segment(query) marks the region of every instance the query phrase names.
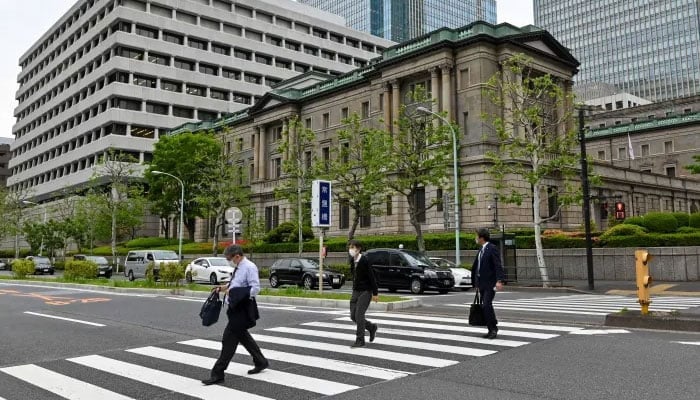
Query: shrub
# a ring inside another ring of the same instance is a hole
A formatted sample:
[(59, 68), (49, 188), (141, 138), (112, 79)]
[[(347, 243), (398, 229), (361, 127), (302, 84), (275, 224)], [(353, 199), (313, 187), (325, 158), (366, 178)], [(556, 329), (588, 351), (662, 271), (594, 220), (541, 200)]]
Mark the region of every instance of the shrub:
[[(266, 243), (298, 243), (298, 232), (296, 223), (289, 221), (281, 224), (269, 232), (265, 238)], [(302, 226), (302, 239), (305, 241), (315, 238), (313, 232), (310, 226)]]
[(600, 240), (604, 241), (611, 237), (616, 236), (622, 236), (641, 235), (645, 233), (645, 229), (637, 225), (627, 224), (621, 224), (613, 227), (607, 230), (604, 234), (600, 236)]
[(68, 280), (90, 279), (98, 277), (98, 266), (95, 262), (89, 261), (70, 261), (65, 263), (65, 267), (64, 278)]
[[(168, 239), (161, 237), (144, 237), (142, 238), (137, 238), (129, 241), (123, 246), (129, 249), (150, 249), (167, 246), (178, 245), (179, 241), (177, 238), (173, 239)], [(183, 238), (183, 243), (187, 242)]]
[(680, 212), (674, 212), (670, 214), (676, 219), (679, 228), (680, 227), (685, 227), (689, 226), (689, 215), (688, 213)]
[(324, 270), (327, 269), (332, 270), (336, 272), (341, 273), (345, 275), (346, 279), (352, 279), (352, 276), (349, 263), (338, 263), (334, 264), (324, 265)]
[(645, 215), (644, 218), (644, 227), (648, 229), (650, 232), (667, 233), (671, 233), (676, 231), (678, 227), (678, 223), (675, 217), (669, 213), (652, 212)]
[(185, 267), (179, 263), (172, 263), (161, 263), (159, 268), (158, 277), (161, 282), (166, 285), (170, 285), (179, 286), (181, 282), (185, 277)]
[(611, 237), (606, 241), (606, 247), (649, 247), (688, 246), (700, 246), (700, 233), (684, 234), (674, 233), (670, 234), (652, 233), (640, 235)]
[(22, 259), (17, 259), (12, 262), (12, 270), (14, 278), (22, 279), (26, 278), (26, 276), (35, 273), (35, 265), (34, 261), (30, 260)]
[(700, 228), (700, 213), (694, 213), (689, 216), (689, 226), (695, 228)]
[(146, 282), (150, 285), (154, 285), (157, 275), (155, 271), (155, 266), (154, 262), (150, 262), (147, 266), (145, 273), (145, 278)]
[(55, 261), (53, 264), (55, 270), (64, 270), (66, 266), (66, 262), (64, 261)]
[(700, 228), (696, 228), (688, 226), (682, 226), (677, 229), (677, 233), (689, 234), (696, 233), (700, 233)]
[(636, 225), (641, 227), (645, 227), (644, 221), (644, 217), (629, 217), (624, 220), (623, 223), (627, 224)]

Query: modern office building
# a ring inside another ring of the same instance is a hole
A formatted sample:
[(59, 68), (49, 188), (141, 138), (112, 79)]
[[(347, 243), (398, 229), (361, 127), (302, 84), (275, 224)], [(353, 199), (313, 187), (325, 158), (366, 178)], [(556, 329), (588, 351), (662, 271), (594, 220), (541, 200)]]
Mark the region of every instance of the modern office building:
[(674, 98), (700, 94), (700, 10), (697, 0), (606, 0), (600, 1), (578, 0), (534, 0), (534, 15), (535, 25), (546, 29), (574, 54), (581, 63), (580, 71), (575, 80), (577, 85), (595, 82), (614, 84), (620, 91), (653, 101), (661, 101)]
[(478, 20), (496, 24), (496, 0), (297, 0), (300, 2), (345, 17), (348, 26), (361, 31), (368, 32), (373, 35), (399, 42), (406, 41), (443, 27), (457, 28)]
[(12, 139), (3, 137), (0, 137), (0, 188), (5, 188), (7, 184), (7, 180), (10, 175), (9, 162), (11, 158), (11, 150), (10, 150)]
[(142, 163), (149, 161), (154, 144), (163, 132), (188, 121), (214, 119), (250, 106), (281, 81), (309, 71), (336, 76), (367, 64), (393, 42), (348, 28), (340, 17), (287, 0), (80, 0), (64, 15), (20, 58), (19, 89), (16, 95), (20, 105), (15, 109), (16, 123), (13, 128), (10, 187), (24, 190), (36, 203), (51, 200), (64, 189), (87, 183), (93, 174), (93, 167), (110, 148), (133, 156)]

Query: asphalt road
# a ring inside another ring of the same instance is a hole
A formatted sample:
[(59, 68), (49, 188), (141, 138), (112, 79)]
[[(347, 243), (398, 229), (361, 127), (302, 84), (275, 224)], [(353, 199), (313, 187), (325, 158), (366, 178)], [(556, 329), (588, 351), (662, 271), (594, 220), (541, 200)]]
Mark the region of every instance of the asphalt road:
[[(427, 306), (407, 312), (371, 313), (370, 318), (380, 325), (378, 340), (364, 349), (349, 349), (354, 335), (346, 310), (260, 304), (262, 318), (253, 331), (273, 367), (252, 379), (244, 372), (252, 366), (249, 356), (237, 354), (224, 385), (204, 389), (198, 380), (204, 378), (218, 353), (224, 320), (211, 327), (202, 327), (197, 316), (202, 300), (176, 296), (128, 295), (0, 283), (0, 399), (179, 399), (232, 397), (246, 399), (276, 398), (285, 400), (325, 398), (350, 399), (433, 399), (505, 398), (510, 399), (581, 399), (600, 398), (631, 399), (698, 399), (700, 386), (696, 373), (700, 367), (700, 334), (610, 330), (563, 312), (558, 322), (536, 319), (542, 312), (527, 313), (515, 310), (499, 312), (501, 330), (497, 341), (481, 340), (482, 328), (469, 327), (458, 304), (471, 302), (472, 292), (420, 296)], [(505, 292), (498, 295), (501, 300), (523, 302), (561, 297), (530, 293)]]

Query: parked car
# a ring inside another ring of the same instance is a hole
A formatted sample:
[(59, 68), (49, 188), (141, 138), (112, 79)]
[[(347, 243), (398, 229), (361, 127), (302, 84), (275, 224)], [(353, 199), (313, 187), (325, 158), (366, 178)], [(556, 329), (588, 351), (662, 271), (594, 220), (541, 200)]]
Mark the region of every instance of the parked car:
[(173, 251), (167, 250), (138, 250), (134, 251), (130, 251), (127, 255), (124, 267), (124, 275), (131, 281), (137, 278), (145, 277), (148, 266), (152, 261), (154, 264), (154, 276), (157, 278), (160, 266), (163, 263), (179, 263), (180, 261), (178, 254)]
[(47, 273), (53, 276), (54, 272), (54, 268), (51, 262), (51, 260), (47, 257), (33, 256), (27, 256), (26, 259), (34, 261), (35, 270), (34, 274), (42, 274)]
[(229, 282), (232, 276), (234, 269), (224, 257), (202, 257), (194, 260), (186, 266), (185, 273), (186, 282), (190, 283), (194, 281), (207, 281), (214, 285), (220, 283)]
[(11, 262), (12, 260), (7, 259), (3, 259), (1, 260), (0, 261), (0, 269), (5, 270), (10, 270), (12, 269)]
[[(319, 280), (320, 268), (317, 262), (313, 259), (301, 258), (283, 258), (274, 262), (270, 269), (270, 274), (269, 281), (271, 287), (276, 288), (283, 284), (293, 284), (301, 286), (308, 290), (318, 286)], [(329, 270), (324, 267), (322, 280), (324, 287), (329, 286), (335, 289), (341, 288), (345, 282), (345, 278), (344, 274), (331, 270)]]
[(385, 288), (393, 292), (400, 289), (407, 289), (416, 294), (422, 293), (426, 290), (436, 290), (441, 293), (447, 293), (454, 286), (455, 280), (451, 271), (447, 268), (439, 267), (430, 261), (428, 257), (421, 253), (415, 251), (399, 249), (379, 249), (368, 250), (365, 254), (374, 272), (379, 288)]
[(455, 283), (453, 288), (458, 289), (467, 290), (472, 287), (471, 276), (471, 271), (465, 268), (458, 267), (456, 264), (449, 260), (443, 258), (433, 257), (429, 257), (430, 261), (439, 266), (445, 268), (449, 268), (453, 275), (455, 279)]
[(100, 256), (92, 256), (79, 254), (73, 256), (73, 260), (78, 261), (92, 261), (98, 265), (98, 277), (104, 276), (106, 278), (111, 278), (113, 269), (109, 264), (108, 260), (104, 257)]

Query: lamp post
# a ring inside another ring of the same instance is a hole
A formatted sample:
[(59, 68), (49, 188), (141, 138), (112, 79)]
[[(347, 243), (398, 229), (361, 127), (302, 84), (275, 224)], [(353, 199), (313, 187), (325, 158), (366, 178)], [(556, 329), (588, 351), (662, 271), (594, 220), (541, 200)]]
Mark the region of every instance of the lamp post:
[(181, 187), (180, 212), (180, 217), (178, 233), (179, 240), (178, 253), (179, 260), (182, 260), (182, 242), (183, 230), (184, 196), (184, 184), (181, 179), (172, 174), (160, 171), (151, 171), (152, 174), (157, 175), (165, 175), (173, 178), (178, 181)]
[(586, 150), (586, 143), (584, 123), (584, 112), (595, 108), (591, 107), (583, 106), (577, 106), (578, 112), (579, 137), (580, 149), (581, 178), (583, 195), (583, 214), (585, 231), (587, 271), (588, 285), (589, 290), (594, 290), (594, 274), (592, 248), (591, 228), (590, 219), (591, 214), (590, 205), (590, 190), (588, 176), (588, 166)]
[[(43, 224), (46, 224), (47, 214), (47, 212), (45, 204), (41, 204), (43, 210)], [(22, 200), (22, 203), (28, 205), (34, 205), (36, 206), (41, 205), (37, 203), (27, 200)], [(42, 236), (42, 240), (41, 241), (39, 253), (38, 255), (42, 257), (44, 242), (43, 234)]]
[(454, 197), (455, 235), (455, 262), (457, 266), (461, 266), (460, 247), (460, 224), (459, 201), (459, 188), (458, 163), (457, 134), (452, 125), (446, 118), (424, 107), (417, 107), (416, 111), (420, 112), (420, 113), (433, 115), (449, 126), (452, 133), (453, 141), (453, 168), (454, 188), (455, 192)]

